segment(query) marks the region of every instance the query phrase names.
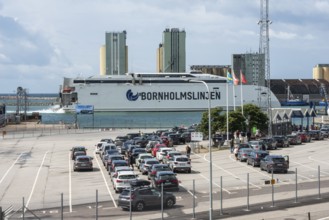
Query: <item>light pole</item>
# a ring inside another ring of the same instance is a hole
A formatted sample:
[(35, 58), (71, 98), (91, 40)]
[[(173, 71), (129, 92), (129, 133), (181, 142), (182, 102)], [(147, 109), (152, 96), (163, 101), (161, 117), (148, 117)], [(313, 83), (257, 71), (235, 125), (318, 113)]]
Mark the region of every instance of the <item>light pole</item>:
[(209, 215), (209, 219), (212, 220), (213, 207), (212, 188), (212, 158), (211, 139), (211, 101), (210, 97), (211, 97), (209, 88), (206, 82), (201, 80), (196, 80), (190, 79), (192, 80), (188, 80), (189, 82), (200, 83), (204, 84), (207, 90), (208, 94), (208, 128), (209, 146), (209, 173), (210, 171), (209, 178)]

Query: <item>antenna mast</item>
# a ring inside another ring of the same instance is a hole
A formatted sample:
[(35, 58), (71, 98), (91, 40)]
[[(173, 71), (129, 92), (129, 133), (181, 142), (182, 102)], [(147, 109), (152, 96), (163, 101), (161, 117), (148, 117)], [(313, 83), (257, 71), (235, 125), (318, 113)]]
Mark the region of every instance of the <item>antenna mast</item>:
[(258, 23), (260, 26), (260, 38), (259, 49), (259, 53), (260, 57), (263, 53), (264, 54), (264, 58), (265, 64), (264, 68), (265, 72), (265, 77), (267, 88), (267, 107), (266, 105), (269, 120), (268, 129), (268, 136), (272, 137), (272, 119), (271, 102), (271, 98), (270, 81), (271, 77), (270, 76), (270, 63), (269, 42), (269, 24), (273, 23), (269, 20), (269, 0), (260, 0), (261, 7), (260, 8), (260, 20)]

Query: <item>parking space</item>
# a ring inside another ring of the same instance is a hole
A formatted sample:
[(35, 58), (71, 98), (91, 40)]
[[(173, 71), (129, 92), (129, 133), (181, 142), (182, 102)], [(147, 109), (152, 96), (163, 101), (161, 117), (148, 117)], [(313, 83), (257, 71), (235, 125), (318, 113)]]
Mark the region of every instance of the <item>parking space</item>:
[[(96, 189), (98, 193), (98, 202), (104, 202), (102, 209), (116, 209), (119, 194), (115, 193), (108, 173), (101, 161), (99, 155), (95, 153), (95, 144), (102, 138), (114, 138), (119, 135), (125, 134), (126, 131), (108, 131), (106, 132), (54, 136), (34, 137), (16, 140), (12, 139), (2, 140), (0, 154), (3, 158), (0, 163), (0, 201), (2, 206), (7, 207), (13, 204), (16, 208), (22, 206), (22, 198), (24, 197), (26, 206), (32, 209), (59, 207), (62, 193), (64, 198), (64, 206), (70, 208), (65, 212), (75, 212), (78, 204), (93, 204), (96, 200)], [(297, 170), (297, 182), (317, 182), (319, 167), (320, 167), (320, 179), (329, 179), (329, 163), (326, 156), (329, 152), (328, 140), (314, 141), (309, 143), (271, 150), (269, 154), (289, 155), (290, 161), (289, 173), (273, 173), (277, 188), (283, 185), (294, 184)], [(214, 193), (218, 194), (221, 190), (228, 195), (234, 195), (237, 190), (245, 189), (248, 183), (247, 174), (249, 174), (249, 187), (253, 190), (261, 190), (270, 186), (265, 184), (265, 180), (271, 180), (271, 174), (246, 164), (235, 160), (234, 155), (227, 150), (212, 151), (212, 179)], [(196, 193), (195, 199), (199, 202), (207, 201), (209, 190), (209, 154), (205, 153), (191, 154), (192, 173), (178, 173), (177, 177), (180, 182), (179, 192), (174, 192), (178, 204), (182, 207), (189, 208), (192, 206), (193, 184), (194, 180)], [(92, 156), (94, 171), (73, 172), (73, 162), (70, 157), (70, 148), (76, 145), (87, 146), (87, 155)], [(147, 175), (142, 175), (135, 167), (135, 172), (143, 179), (147, 179)], [(176, 149), (184, 151), (184, 145), (178, 145)]]

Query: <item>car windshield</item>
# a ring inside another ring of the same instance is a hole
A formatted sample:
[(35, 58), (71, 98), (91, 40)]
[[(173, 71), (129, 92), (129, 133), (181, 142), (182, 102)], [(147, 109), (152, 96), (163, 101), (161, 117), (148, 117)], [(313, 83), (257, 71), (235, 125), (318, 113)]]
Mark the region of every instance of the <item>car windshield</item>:
[(147, 164), (158, 164), (160, 162), (155, 160), (153, 161), (147, 161)]
[(188, 158), (182, 157), (180, 158), (176, 158), (176, 161), (183, 162), (189, 161), (188, 160)]
[(157, 167), (156, 170), (161, 171), (167, 171), (172, 170), (167, 166), (165, 167)]
[(77, 160), (80, 162), (89, 162), (89, 158), (78, 158)]
[(136, 175), (120, 175), (119, 179), (135, 179), (136, 177)]

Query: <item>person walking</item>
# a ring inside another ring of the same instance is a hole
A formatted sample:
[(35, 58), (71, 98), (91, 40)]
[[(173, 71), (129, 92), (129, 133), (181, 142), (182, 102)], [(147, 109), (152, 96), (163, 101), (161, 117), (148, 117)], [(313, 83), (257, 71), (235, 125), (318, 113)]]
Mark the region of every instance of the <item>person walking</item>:
[(189, 145), (187, 145), (186, 148), (186, 154), (189, 159), (190, 159), (191, 149)]
[(234, 149), (234, 138), (232, 137), (230, 141), (230, 152), (233, 153)]
[(132, 167), (132, 169), (134, 169), (133, 162), (133, 156), (131, 152), (129, 152), (128, 155), (128, 165)]

